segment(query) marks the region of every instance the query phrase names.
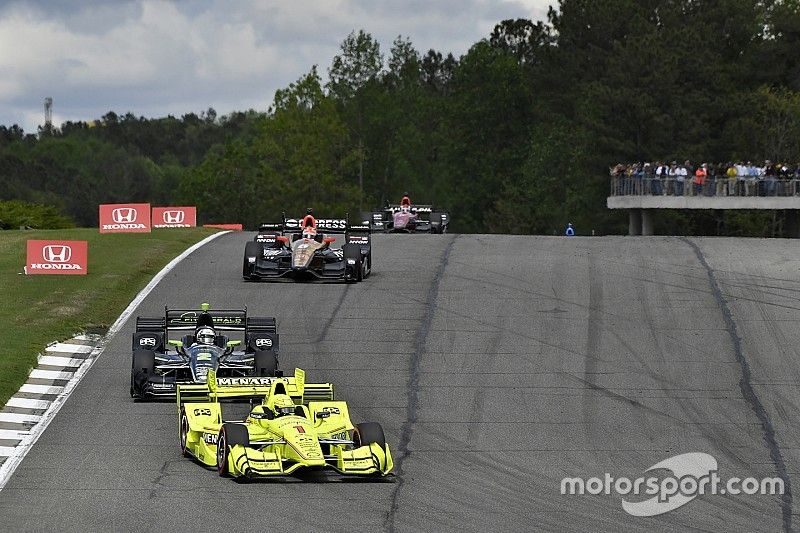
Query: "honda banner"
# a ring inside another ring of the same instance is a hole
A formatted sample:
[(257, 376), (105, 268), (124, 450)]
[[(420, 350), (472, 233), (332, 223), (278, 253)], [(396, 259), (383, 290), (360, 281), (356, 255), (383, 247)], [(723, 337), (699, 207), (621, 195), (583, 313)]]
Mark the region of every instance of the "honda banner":
[(100, 233), (118, 233), (122, 232), (133, 233), (151, 232), (150, 213), (150, 204), (101, 204), (99, 207), (99, 214), (100, 224), (99, 229)]
[(192, 227), (196, 227), (196, 207), (152, 207), (152, 227), (157, 228)]
[(87, 274), (88, 260), (88, 241), (27, 240), (27, 255), (26, 274), (58, 274), (83, 275)]

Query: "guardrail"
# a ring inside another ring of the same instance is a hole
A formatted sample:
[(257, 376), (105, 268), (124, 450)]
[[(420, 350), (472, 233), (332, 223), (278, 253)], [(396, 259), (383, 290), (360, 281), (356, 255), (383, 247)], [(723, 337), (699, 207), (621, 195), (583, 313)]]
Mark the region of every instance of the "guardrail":
[(708, 197), (717, 196), (746, 197), (761, 196), (800, 196), (800, 179), (772, 178), (765, 177), (721, 178), (705, 178), (704, 184), (695, 184), (692, 177), (688, 177), (681, 181), (677, 178), (662, 178), (626, 176), (611, 178), (610, 196), (704, 196)]

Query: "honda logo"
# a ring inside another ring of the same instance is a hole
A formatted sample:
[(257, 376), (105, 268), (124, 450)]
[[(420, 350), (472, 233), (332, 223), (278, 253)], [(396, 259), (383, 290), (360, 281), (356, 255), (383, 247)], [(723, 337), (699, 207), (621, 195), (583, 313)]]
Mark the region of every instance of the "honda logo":
[(117, 208), (112, 211), (112, 218), (115, 223), (119, 224), (128, 223), (132, 223), (136, 221), (137, 217), (137, 210), (134, 208)]
[(163, 212), (163, 220), (165, 224), (183, 224), (185, 217), (185, 212), (181, 210), (170, 210)]
[(55, 263), (64, 263), (69, 262), (72, 256), (72, 250), (70, 246), (62, 245), (47, 245), (42, 248), (42, 257), (46, 262)]

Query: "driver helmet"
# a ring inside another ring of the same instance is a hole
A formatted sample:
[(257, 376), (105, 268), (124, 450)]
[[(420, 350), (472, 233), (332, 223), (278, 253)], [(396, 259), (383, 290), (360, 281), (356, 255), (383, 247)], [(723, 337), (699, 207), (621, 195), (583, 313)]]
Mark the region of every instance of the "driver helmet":
[(316, 236), (316, 230), (312, 225), (311, 227), (310, 225), (303, 228), (303, 232), (302, 234), (304, 239), (314, 239)]
[(409, 213), (410, 211), (410, 209), (408, 205), (406, 204), (401, 207), (401, 212), (404, 213)]
[(199, 329), (196, 335), (197, 342), (201, 344), (209, 345), (213, 345), (216, 337), (215, 332), (210, 328), (206, 328)]
[(278, 394), (273, 397), (272, 408), (276, 416), (294, 415), (296, 405), (289, 396), (284, 394)]

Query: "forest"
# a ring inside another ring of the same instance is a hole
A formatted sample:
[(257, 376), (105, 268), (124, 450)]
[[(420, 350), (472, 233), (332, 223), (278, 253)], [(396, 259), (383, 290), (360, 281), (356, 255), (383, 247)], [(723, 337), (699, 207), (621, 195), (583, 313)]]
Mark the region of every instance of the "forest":
[[(410, 39), (399, 35), (390, 45), (380, 43), (365, 29), (350, 33), (329, 65), (311, 66), (306, 74), (265, 100), (264, 108), (220, 116), (212, 109), (179, 117), (148, 118), (111, 111), (96, 119), (26, 133), (16, 125), (0, 127), (0, 199), (51, 206), (77, 226), (96, 226), (98, 203), (149, 202), (155, 205), (197, 205), (199, 222), (243, 222), (247, 227), (313, 206), (319, 215), (356, 216), (408, 192), (416, 203), (432, 203), (451, 212), (453, 232), (560, 234), (569, 220), (580, 234), (619, 234), (627, 229), (626, 213), (608, 211), (609, 168), (620, 162), (667, 160), (724, 161), (743, 159), (799, 162), (800, 153), (800, 0), (560, 0), (544, 21), (504, 20), (460, 57), (434, 50), (418, 51)], [(659, 219), (660, 232), (702, 235), (722, 231), (730, 235), (780, 236), (779, 213), (726, 212), (722, 227), (709, 213), (699, 212), (672, 213)]]

